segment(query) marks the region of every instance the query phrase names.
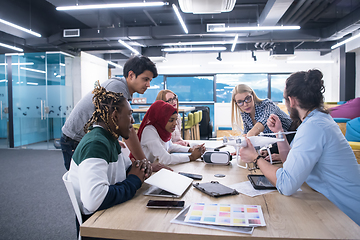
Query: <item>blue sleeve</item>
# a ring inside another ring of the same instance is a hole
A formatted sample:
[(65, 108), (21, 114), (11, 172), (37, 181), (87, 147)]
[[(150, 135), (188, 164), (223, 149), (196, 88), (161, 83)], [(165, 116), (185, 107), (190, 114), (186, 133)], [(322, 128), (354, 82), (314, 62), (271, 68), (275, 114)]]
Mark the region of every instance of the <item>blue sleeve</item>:
[(103, 210), (124, 202), (130, 200), (135, 194), (137, 190), (141, 187), (142, 183), (140, 179), (135, 175), (132, 174), (127, 177), (124, 181), (116, 183), (115, 185), (110, 185), (107, 194), (104, 199), (98, 210)]
[(277, 179), (276, 186), (278, 190), (281, 194), (287, 195), (291, 195), (297, 191), (300, 187), (306, 180), (319, 160), (322, 154), (324, 149), (324, 145), (326, 141), (326, 137), (322, 128), (317, 125), (311, 123), (307, 123), (300, 127), (293, 141), (292, 147), (282, 168), (280, 168), (276, 171), (276, 175)]

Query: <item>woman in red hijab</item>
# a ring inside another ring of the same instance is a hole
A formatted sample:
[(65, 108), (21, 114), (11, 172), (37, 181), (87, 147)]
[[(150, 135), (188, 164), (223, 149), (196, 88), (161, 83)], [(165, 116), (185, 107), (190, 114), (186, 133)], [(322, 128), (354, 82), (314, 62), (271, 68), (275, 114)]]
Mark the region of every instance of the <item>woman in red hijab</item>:
[[(199, 145), (192, 148), (187, 147), (176, 144), (172, 144), (171, 139), (171, 134), (175, 129), (177, 121), (178, 115), (177, 109), (162, 100), (156, 100), (150, 107), (146, 113), (138, 131), (138, 137), (146, 157), (149, 161), (153, 162), (158, 159), (160, 164), (166, 165), (192, 161), (200, 158), (205, 149), (204, 145)], [(169, 154), (173, 152), (188, 152), (191, 154)]]

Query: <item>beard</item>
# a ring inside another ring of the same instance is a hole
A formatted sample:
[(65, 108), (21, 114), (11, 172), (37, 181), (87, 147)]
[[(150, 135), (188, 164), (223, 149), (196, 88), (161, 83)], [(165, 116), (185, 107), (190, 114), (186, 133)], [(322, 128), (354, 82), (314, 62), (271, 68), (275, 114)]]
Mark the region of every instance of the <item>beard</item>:
[(288, 109), (290, 116), (290, 118), (295, 122), (300, 122), (300, 123), (302, 122), (300, 118), (298, 110), (295, 108), (293, 108), (289, 107), (289, 111)]

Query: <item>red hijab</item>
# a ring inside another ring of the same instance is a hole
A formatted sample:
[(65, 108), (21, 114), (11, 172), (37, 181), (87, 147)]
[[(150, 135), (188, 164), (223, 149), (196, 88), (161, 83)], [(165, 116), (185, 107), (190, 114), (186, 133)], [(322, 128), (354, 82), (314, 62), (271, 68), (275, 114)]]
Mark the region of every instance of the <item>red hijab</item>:
[[(149, 125), (153, 125), (156, 129), (161, 139), (165, 142), (169, 141), (171, 138), (171, 133), (166, 130), (165, 127), (170, 117), (175, 113), (177, 113), (177, 109), (172, 106), (169, 104), (161, 100), (156, 100), (150, 107), (147, 111), (144, 117), (140, 126), (137, 135), (140, 142), (141, 140), (141, 136), (144, 128)], [(133, 158), (134, 158), (133, 154), (131, 152), (129, 156), (131, 160)]]
[(172, 106), (169, 104), (161, 100), (156, 100), (150, 107), (147, 111), (137, 133), (140, 142), (141, 140), (141, 136), (144, 128), (149, 125), (153, 125), (156, 129), (161, 139), (165, 142), (169, 141), (171, 138), (171, 133), (166, 130), (165, 127), (168, 122), (170, 117), (175, 113), (177, 113), (177, 109)]

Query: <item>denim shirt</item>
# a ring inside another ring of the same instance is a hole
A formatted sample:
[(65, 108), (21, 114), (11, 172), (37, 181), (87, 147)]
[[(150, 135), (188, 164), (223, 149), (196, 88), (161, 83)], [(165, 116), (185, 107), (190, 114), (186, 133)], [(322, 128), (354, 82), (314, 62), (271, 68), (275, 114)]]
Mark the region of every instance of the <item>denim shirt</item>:
[(360, 166), (357, 162), (353, 152), (347, 141), (338, 126), (329, 114), (315, 110), (310, 112), (299, 127), (290, 147), (292, 147), (282, 168), (278, 169), (276, 173), (277, 180), (276, 185), (279, 192), (285, 195), (290, 195), (296, 192), (299, 187), (305, 182), (312, 188), (325, 196), (360, 226)]

